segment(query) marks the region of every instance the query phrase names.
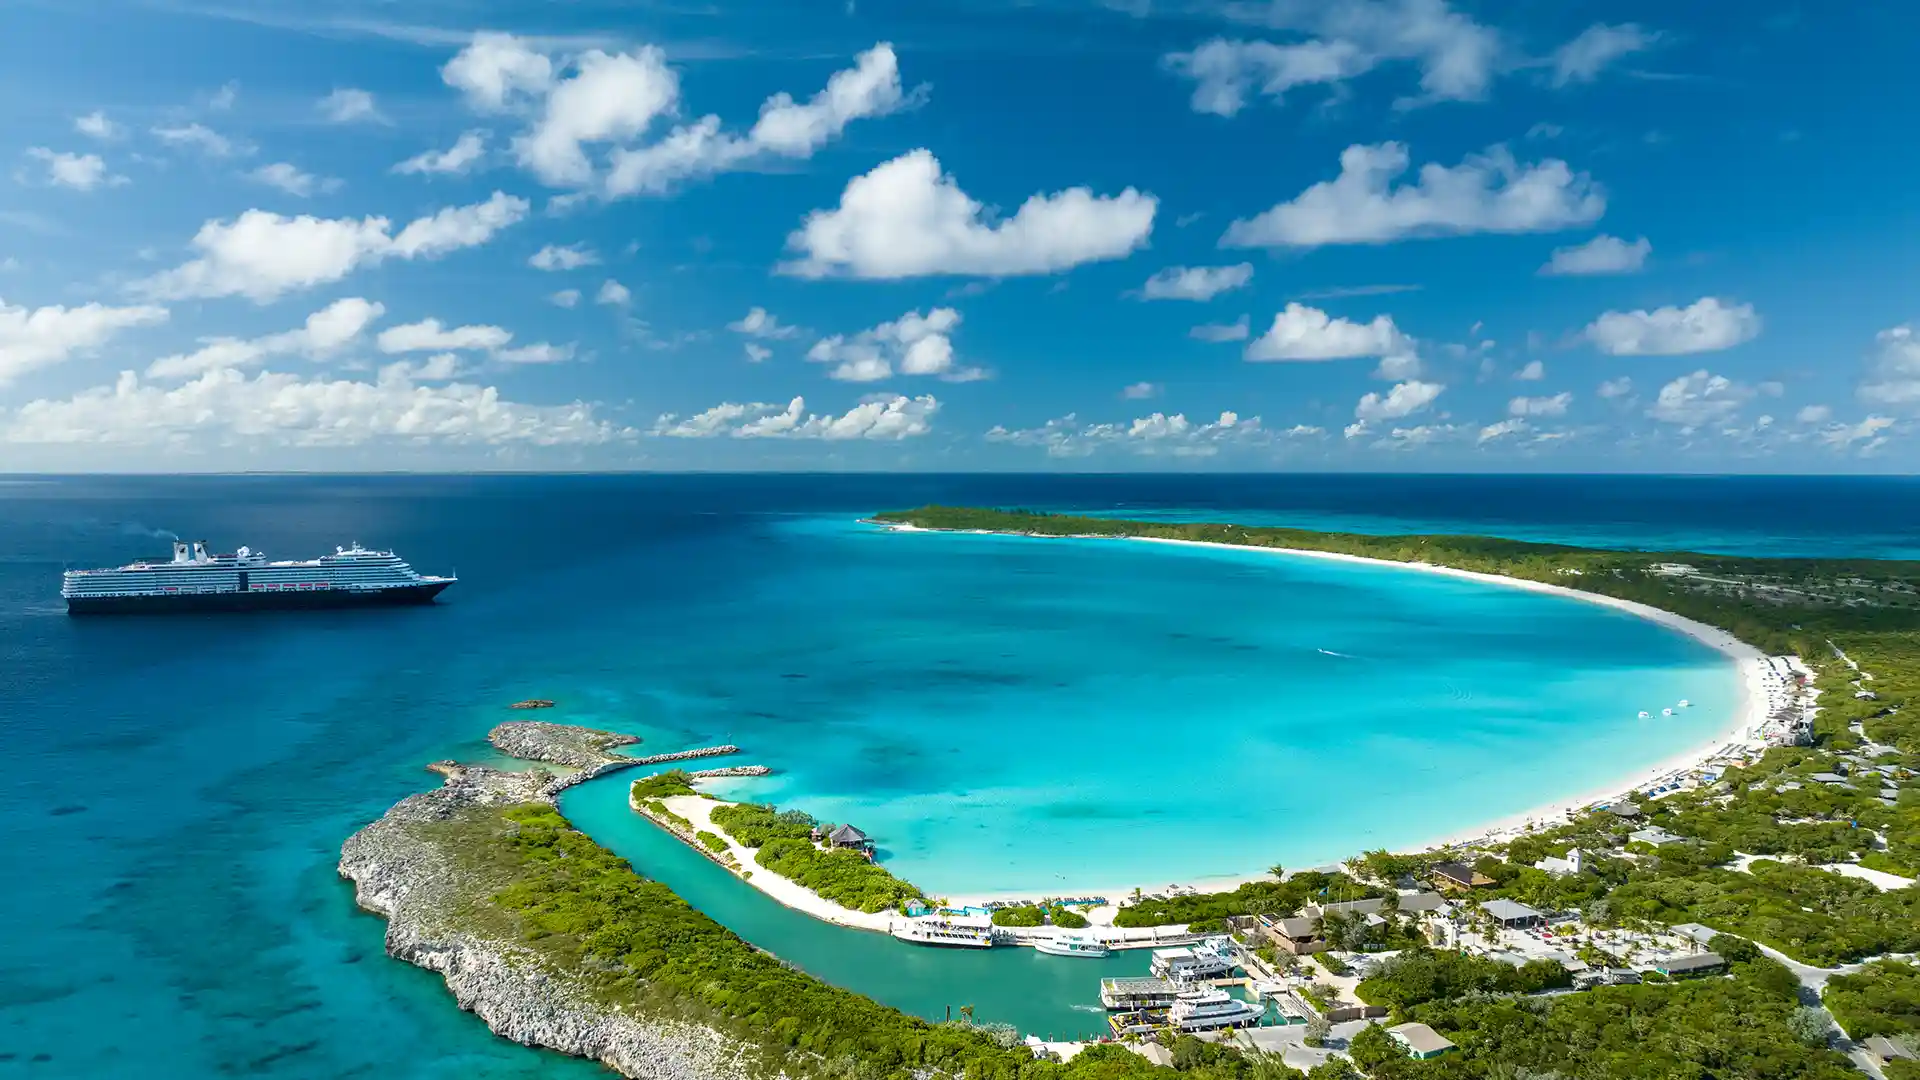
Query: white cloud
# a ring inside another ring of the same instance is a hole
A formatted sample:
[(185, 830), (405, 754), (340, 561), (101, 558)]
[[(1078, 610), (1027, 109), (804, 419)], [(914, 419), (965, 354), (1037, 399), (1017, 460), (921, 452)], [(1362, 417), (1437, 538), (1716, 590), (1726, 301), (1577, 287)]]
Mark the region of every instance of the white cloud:
[(123, 132), (120, 126), (108, 118), (103, 111), (97, 111), (75, 118), (74, 127), (77, 132), (92, 138), (105, 141), (119, 138)]
[(553, 293), (548, 297), (549, 301), (562, 308), (572, 308), (576, 306), (581, 298), (581, 292), (576, 289), (566, 289)]
[(808, 361), (835, 364), (830, 377), (842, 381), (865, 382), (889, 378), (894, 374), (943, 377), (951, 381), (969, 381), (983, 374), (974, 369), (956, 370), (951, 335), (962, 319), (954, 308), (936, 308), (923, 315), (915, 311), (850, 337), (836, 335), (819, 340), (807, 351)]
[(1920, 338), (1910, 323), (1880, 331), (1876, 336), (1874, 350), (1869, 354), (1864, 376), (1856, 391), (1859, 400), (1872, 404), (1905, 409), (1920, 405)]
[(34, 147), (27, 150), (27, 155), (44, 164), (46, 172), (45, 182), (51, 185), (82, 191), (91, 191), (101, 186), (117, 186), (128, 182), (126, 177), (108, 174), (104, 160), (97, 155), (56, 152), (44, 147)]
[(673, 112), (679, 97), (678, 75), (667, 66), (662, 50), (649, 46), (614, 55), (596, 49), (585, 52), (575, 59), (573, 76), (556, 80), (546, 94), (543, 115), (527, 133), (515, 140), (514, 147), (521, 164), (551, 186), (588, 187), (595, 179), (595, 167), (586, 152), (586, 143), (624, 142), (639, 137), (658, 119)]
[(1603, 233), (1583, 244), (1554, 250), (1548, 263), (1537, 272), (1544, 276), (1586, 276), (1636, 273), (1642, 270), (1652, 249), (1649, 241), (1644, 236), (1630, 242)]
[(1412, 351), (1413, 341), (1400, 331), (1388, 315), (1380, 315), (1365, 324), (1331, 317), (1324, 311), (1297, 303), (1290, 303), (1275, 318), (1267, 333), (1247, 344), (1244, 357), (1251, 361), (1319, 361), (1395, 355)]
[(1190, 102), (1193, 111), (1231, 117), (1243, 108), (1250, 92), (1279, 100), (1295, 86), (1336, 83), (1367, 72), (1377, 61), (1352, 42), (1313, 40), (1281, 45), (1267, 42), (1213, 38), (1189, 52), (1172, 53), (1163, 58), (1167, 68), (1195, 83)]
[(0, 299), (0, 387), (31, 371), (63, 363), (75, 354), (87, 352), (102, 346), (123, 330), (166, 322), (168, 310), (155, 306), (109, 307), (94, 302), (79, 307), (47, 306), (35, 309), (9, 305)]
[(1222, 293), (1244, 287), (1253, 277), (1253, 267), (1249, 262), (1235, 265), (1212, 267), (1169, 267), (1157, 272), (1145, 282), (1139, 294), (1145, 300), (1176, 300), (1207, 301)]
[(221, 158), (233, 156), (242, 150), (234, 142), (198, 123), (191, 123), (170, 127), (154, 127), (151, 133), (169, 146), (194, 148), (210, 157)]
[(743, 347), (749, 363), (761, 363), (772, 356), (772, 350), (753, 342), (744, 342)]
[(503, 363), (530, 365), (561, 363), (572, 360), (576, 352), (574, 344), (556, 345), (546, 342), (538, 342), (502, 350), (495, 354), (495, 358)]
[(1561, 417), (1565, 415), (1573, 399), (1573, 395), (1569, 392), (1564, 391), (1549, 397), (1514, 397), (1509, 403), (1508, 414), (1513, 417)]
[(790, 338), (800, 333), (799, 328), (784, 324), (762, 307), (755, 306), (741, 319), (728, 325), (728, 329), (737, 333), (759, 338), (772, 339), (783, 339)]
[(785, 406), (766, 403), (725, 403), (684, 419), (672, 413), (661, 416), (651, 432), (658, 437), (703, 438), (726, 436), (737, 438), (807, 438), (837, 441), (854, 439), (897, 440), (925, 435), (931, 430), (931, 419), (940, 406), (933, 396), (880, 395), (867, 399), (840, 416), (806, 413), (804, 397), (795, 397)]
[(1411, 351), (1382, 356), (1371, 375), (1373, 378), (1391, 382), (1398, 382), (1416, 379), (1425, 371), (1417, 353)]
[(1527, 431), (1530, 427), (1525, 420), (1515, 417), (1484, 426), (1479, 430), (1476, 443), (1483, 444)]
[(1170, 415), (1158, 412), (1123, 423), (1081, 424), (1074, 414), (1052, 420), (1035, 429), (1011, 430), (999, 425), (984, 434), (987, 441), (1042, 448), (1053, 457), (1085, 457), (1104, 447), (1122, 447), (1138, 454), (1184, 457), (1213, 456), (1224, 446), (1254, 444), (1268, 437), (1259, 417), (1242, 418), (1233, 411), (1223, 411), (1215, 421), (1195, 423), (1180, 413)]
[(1623, 397), (1632, 392), (1632, 382), (1630, 377), (1622, 376), (1615, 379), (1605, 381), (1600, 384), (1597, 391), (1598, 395), (1604, 399), (1614, 399)]
[(555, 68), (551, 59), (509, 33), (481, 32), (474, 35), (472, 41), (441, 69), (442, 80), (449, 86), (462, 91), (470, 105), (484, 111), (502, 111), (524, 99), (545, 94), (552, 84)]
[(1189, 53), (1167, 57), (1168, 66), (1197, 82), (1192, 104), (1196, 110), (1231, 116), (1254, 90), (1277, 98), (1295, 86), (1335, 83), (1364, 74), (1391, 60), (1412, 61), (1421, 68), (1420, 95), (1396, 102), (1401, 108), (1445, 100), (1478, 100), (1485, 97), (1502, 50), (1497, 32), (1450, 8), (1445, 0), (1344, 0), (1334, 3), (1274, 3), (1229, 9), (1236, 18), (1310, 37), (1294, 44), (1272, 45), (1262, 42), (1210, 42)]
[(1860, 450), (1862, 454), (1869, 453), (1885, 443), (1886, 437), (1880, 434), (1896, 425), (1893, 418), (1882, 416), (1869, 416), (1855, 425), (1833, 424), (1819, 434), (1821, 441), (1838, 450), (1846, 450), (1856, 443), (1864, 443)]
[(1615, 26), (1597, 22), (1555, 51), (1553, 58), (1554, 69), (1551, 81), (1557, 87), (1593, 81), (1606, 66), (1624, 56), (1647, 49), (1655, 42), (1656, 36), (1631, 23)]
[(1416, 380), (1397, 384), (1384, 396), (1376, 392), (1370, 392), (1363, 396), (1356, 405), (1355, 416), (1360, 422), (1400, 419), (1426, 409), (1444, 390), (1444, 385)]
[(1830, 407), (1825, 405), (1808, 405), (1797, 411), (1796, 420), (1803, 424), (1824, 424), (1832, 418), (1832, 411)]
[(1253, 218), (1233, 221), (1219, 243), (1224, 247), (1313, 247), (1342, 244), (1380, 244), (1402, 239), (1483, 233), (1525, 233), (1554, 231), (1595, 221), (1605, 210), (1605, 193), (1586, 173), (1575, 173), (1564, 161), (1550, 159), (1534, 164), (1519, 164), (1505, 148), (1497, 146), (1484, 155), (1468, 156), (1459, 166), (1425, 165), (1414, 183), (1394, 187), (1393, 181), (1407, 170), (1411, 159), (1404, 144), (1390, 142), (1377, 145), (1352, 145), (1342, 152), (1340, 177), (1314, 184), (1291, 201), (1281, 203)]
[(381, 381), (403, 379), (417, 382), (444, 381), (460, 377), (466, 374), (459, 356), (454, 353), (439, 353), (419, 362), (397, 361), (384, 365), (379, 369), (378, 376)]
[(379, 111), (374, 97), (370, 92), (355, 88), (341, 88), (334, 91), (316, 103), (316, 107), (327, 122), (338, 124), (367, 122), (385, 124), (391, 122)]
[(1121, 393), (1121, 397), (1128, 400), (1142, 400), (1149, 399), (1159, 396), (1163, 388), (1158, 384), (1143, 381), (1124, 387)]
[(418, 322), (390, 327), (378, 334), (377, 345), (383, 353), (438, 352), (469, 350), (499, 350), (513, 338), (511, 332), (495, 325), (471, 325), (447, 328), (437, 318), (428, 318)]
[(1669, 306), (1652, 310), (1606, 311), (1584, 330), (1586, 337), (1603, 353), (1619, 356), (1652, 356), (1683, 355), (1728, 349), (1755, 338), (1761, 330), (1761, 321), (1751, 304), (1728, 305), (1714, 297), (1706, 297), (1685, 308)]
[(237, 100), (239, 85), (237, 81), (228, 81), (221, 86), (219, 90), (209, 97), (207, 101), (207, 107), (213, 111), (223, 112), (231, 109)]
[(0, 441), (15, 443), (166, 445), (228, 448), (251, 445), (348, 446), (382, 442), (476, 444), (582, 445), (607, 443), (634, 434), (597, 418), (591, 405), (533, 406), (503, 400), (496, 388), (465, 384), (430, 387), (417, 385), (398, 372), (374, 382), (262, 372), (251, 377), (234, 369), (216, 369), (177, 387), (163, 388), (142, 381), (131, 371), (123, 372), (115, 384), (87, 390), (66, 399), (39, 399), (0, 416)]
[(1212, 343), (1220, 343), (1245, 340), (1250, 336), (1250, 321), (1248, 316), (1243, 315), (1232, 324), (1204, 324), (1193, 327), (1188, 333), (1191, 338)]
[(615, 279), (606, 279), (596, 294), (596, 303), (611, 306), (626, 306), (631, 300), (631, 291)]
[(1513, 378), (1519, 381), (1541, 381), (1546, 375), (1544, 364), (1541, 360), (1535, 359), (1530, 361), (1515, 373)]
[(325, 219), (304, 215), (289, 217), (257, 209), (246, 211), (230, 223), (217, 220), (206, 221), (191, 242), (201, 257), (135, 284), (138, 290), (151, 297), (167, 299), (243, 296), (262, 304), (292, 291), (340, 280), (357, 268), (377, 264), (388, 258), (431, 259), (462, 248), (484, 245), (498, 230), (519, 222), (528, 211), (527, 201), (496, 192), (488, 202), (445, 209), (410, 223), (396, 235), (390, 233), (391, 222), (383, 217)]
[(461, 175), (471, 170), (485, 154), (487, 132), (472, 129), (460, 135), (453, 146), (443, 151), (429, 150), (399, 163), (393, 167), (393, 172), (400, 174), (429, 175)]
[(216, 369), (235, 369), (255, 366), (272, 357), (301, 354), (314, 359), (322, 359), (357, 341), (367, 327), (385, 313), (383, 305), (357, 297), (341, 299), (310, 315), (299, 329), (252, 339), (225, 337), (202, 339), (201, 348), (192, 353), (168, 355), (152, 362), (145, 374), (148, 379), (169, 379), (194, 377)]
[(1673, 380), (1662, 387), (1655, 403), (1648, 411), (1650, 417), (1688, 429), (1727, 419), (1755, 395), (1752, 389), (1724, 377), (1700, 370)]
[(947, 175), (931, 152), (922, 148), (887, 162), (848, 182), (837, 209), (813, 211), (787, 241), (802, 257), (781, 267), (785, 272), (815, 278), (838, 276), (872, 279), (894, 279), (948, 274), (994, 276), (1051, 274), (1082, 264), (1123, 258), (1148, 240), (1157, 206), (1156, 198), (1129, 188), (1115, 196), (1096, 196), (1086, 187), (1030, 196), (1012, 217), (995, 221)]
[(539, 270), (552, 272), (567, 271), (599, 263), (600, 259), (596, 252), (581, 243), (564, 246), (549, 244), (544, 246), (528, 259), (528, 265)]
[(249, 179), (271, 186), (296, 197), (309, 197), (317, 191), (331, 191), (337, 189), (341, 183), (338, 179), (323, 178), (307, 173), (288, 163), (281, 162), (261, 166), (248, 174)]

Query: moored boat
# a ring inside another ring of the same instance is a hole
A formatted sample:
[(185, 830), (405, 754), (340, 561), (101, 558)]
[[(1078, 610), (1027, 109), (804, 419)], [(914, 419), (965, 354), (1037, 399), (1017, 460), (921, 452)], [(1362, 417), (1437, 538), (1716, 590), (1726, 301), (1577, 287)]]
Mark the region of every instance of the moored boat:
[(960, 917), (908, 918), (890, 925), (890, 933), (899, 940), (926, 945), (969, 948), (985, 948), (995, 945), (993, 928), (989, 920)]
[(1035, 946), (1036, 950), (1048, 955), (1074, 957), (1101, 958), (1109, 956), (1112, 951), (1110, 947), (1090, 937), (1083, 935), (1059, 935), (1037, 939)]
[(1168, 1022), (1174, 1026), (1189, 1032), (1256, 1025), (1265, 1014), (1265, 1006), (1234, 998), (1221, 989), (1194, 989), (1181, 993), (1168, 1010)]

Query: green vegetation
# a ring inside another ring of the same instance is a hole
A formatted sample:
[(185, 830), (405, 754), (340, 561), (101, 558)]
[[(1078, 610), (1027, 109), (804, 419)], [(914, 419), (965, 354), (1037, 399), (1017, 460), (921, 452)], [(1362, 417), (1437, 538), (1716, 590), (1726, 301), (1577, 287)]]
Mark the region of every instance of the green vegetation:
[(1428, 1002), (1479, 993), (1529, 994), (1572, 985), (1571, 975), (1560, 964), (1547, 960), (1532, 961), (1518, 967), (1490, 959), (1428, 949), (1408, 949), (1389, 959), (1372, 975), (1357, 984), (1356, 994), (1362, 1002), (1389, 1008), (1402, 1017), (1410, 1007)]
[(1230, 892), (1181, 895), (1157, 899), (1145, 898), (1127, 903), (1117, 911), (1114, 922), (1118, 927), (1141, 927), (1208, 922), (1222, 928), (1226, 917), (1241, 915), (1287, 915), (1309, 902), (1328, 902), (1364, 899), (1385, 894), (1385, 890), (1363, 886), (1342, 874), (1300, 872), (1285, 881), (1260, 881), (1247, 883)]
[(644, 777), (632, 782), (631, 795), (634, 800), (639, 801), (682, 795), (690, 795), (695, 793), (688, 773), (682, 769), (675, 769)]
[(858, 852), (847, 850), (824, 850), (810, 838), (818, 822), (798, 811), (781, 812), (770, 806), (751, 804), (717, 805), (711, 815), (712, 822), (745, 846), (756, 849), (755, 863), (842, 906), (869, 913), (903, 908), (908, 901), (926, 899), (917, 888), (897, 878)]
[(1036, 927), (1045, 924), (1045, 911), (1037, 905), (1019, 905), (997, 909), (992, 914), (991, 921), (994, 925), (1010, 927)]
[(709, 831), (701, 830), (696, 833), (696, 839), (708, 850), (716, 854), (722, 854), (728, 851), (729, 845), (725, 839)]
[(1898, 1036), (1920, 1036), (1920, 970), (1911, 963), (1890, 960), (1871, 964), (1854, 974), (1833, 977), (1826, 984), (1823, 1002), (1850, 1036), (1860, 1040), (1873, 1035)]
[(691, 821), (669, 810), (662, 801), (655, 799), (644, 801), (641, 805), (645, 811), (654, 817), (668, 823), (672, 828), (685, 832), (694, 831)]
[(1070, 929), (1081, 929), (1089, 926), (1089, 920), (1082, 914), (1069, 908), (1056, 906), (1050, 910), (1050, 919), (1055, 926)]

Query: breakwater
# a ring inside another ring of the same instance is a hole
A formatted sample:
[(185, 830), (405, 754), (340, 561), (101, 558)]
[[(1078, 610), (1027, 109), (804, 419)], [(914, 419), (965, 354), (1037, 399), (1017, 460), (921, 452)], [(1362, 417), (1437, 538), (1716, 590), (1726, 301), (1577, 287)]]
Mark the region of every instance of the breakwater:
[(733, 777), (763, 776), (771, 774), (772, 768), (762, 765), (724, 767), (698, 771), (688, 774), (690, 780), (697, 780)]
[(628, 760), (637, 765), (651, 765), (710, 757), (727, 755), (739, 752), (740, 747), (729, 744), (718, 746), (692, 749), (669, 753), (632, 758)]

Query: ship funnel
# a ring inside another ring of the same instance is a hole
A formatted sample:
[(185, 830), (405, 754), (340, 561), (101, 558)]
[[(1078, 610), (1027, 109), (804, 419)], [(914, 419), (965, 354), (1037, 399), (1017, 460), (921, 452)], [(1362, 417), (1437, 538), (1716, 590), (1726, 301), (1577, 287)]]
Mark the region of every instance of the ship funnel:
[(193, 541), (192, 545), (193, 562), (205, 562), (209, 559), (205, 541)]
[(173, 563), (184, 563), (189, 561), (188, 546), (185, 542), (173, 541)]

